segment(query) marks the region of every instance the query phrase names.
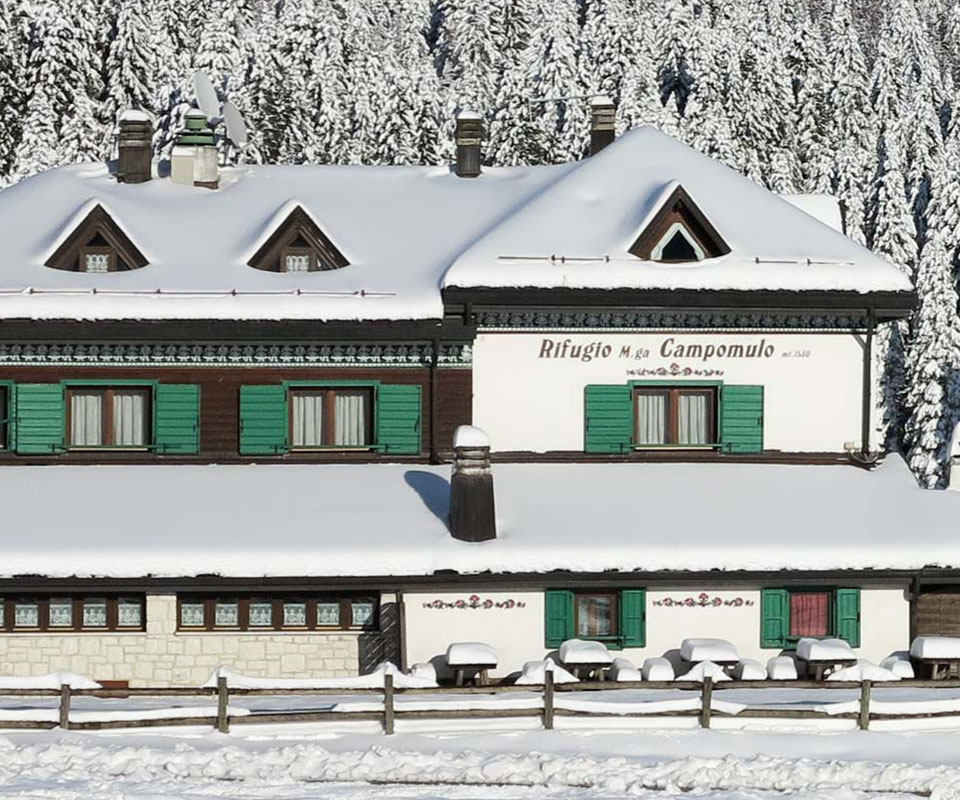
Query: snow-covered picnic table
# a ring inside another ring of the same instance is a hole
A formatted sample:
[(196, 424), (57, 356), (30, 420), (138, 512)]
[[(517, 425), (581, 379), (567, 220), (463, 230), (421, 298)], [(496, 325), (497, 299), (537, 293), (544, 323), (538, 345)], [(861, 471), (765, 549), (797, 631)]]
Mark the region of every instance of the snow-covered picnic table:
[(858, 662), (857, 657), (846, 641), (836, 638), (819, 639), (813, 638), (801, 638), (798, 642), (796, 652), (798, 662), (804, 666), (804, 676), (819, 681), (829, 674), (841, 668), (855, 666)]
[(559, 652), (560, 662), (569, 670), (580, 679), (593, 673), (598, 681), (603, 681), (605, 677), (605, 670), (613, 664), (613, 657), (602, 642), (572, 639), (562, 643)]
[(680, 648), (680, 655), (682, 660), (691, 664), (695, 665), (705, 662), (711, 662), (719, 666), (728, 674), (736, 667), (740, 659), (739, 654), (735, 646), (727, 640), (712, 638), (687, 638), (682, 641)]
[(448, 667), (453, 671), (455, 686), (462, 686), (466, 675), (470, 673), (479, 685), (484, 686), (488, 684), (488, 670), (497, 668), (498, 662), (498, 656), (494, 647), (488, 644), (479, 642), (457, 642), (448, 646), (446, 653), (446, 660)]
[(937, 636), (920, 636), (913, 640), (910, 650), (910, 660), (914, 664), (917, 675), (921, 676), (926, 672), (927, 677), (932, 680), (937, 680), (948, 677), (951, 671), (956, 671), (960, 676), (960, 638)]

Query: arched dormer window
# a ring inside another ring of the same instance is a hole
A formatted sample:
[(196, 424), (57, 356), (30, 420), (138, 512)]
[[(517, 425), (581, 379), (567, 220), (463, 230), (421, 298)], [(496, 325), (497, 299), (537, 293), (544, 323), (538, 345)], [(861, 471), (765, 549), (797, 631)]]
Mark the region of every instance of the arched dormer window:
[(79, 222), (70, 224), (71, 229), (46, 261), (45, 266), (55, 269), (93, 274), (103, 274), (138, 269), (147, 265), (148, 261), (108, 212), (98, 203), (92, 203), (89, 211), (84, 215), (83, 210), (78, 214)]
[(349, 262), (323, 232), (315, 221), (298, 203), (285, 213), (286, 207), (277, 215), (282, 218), (273, 231), (248, 262), (249, 266), (266, 271), (300, 273), (330, 270), (348, 266)]
[(642, 259), (667, 263), (694, 262), (730, 253), (730, 249), (679, 183), (670, 193), (630, 249), (630, 253)]

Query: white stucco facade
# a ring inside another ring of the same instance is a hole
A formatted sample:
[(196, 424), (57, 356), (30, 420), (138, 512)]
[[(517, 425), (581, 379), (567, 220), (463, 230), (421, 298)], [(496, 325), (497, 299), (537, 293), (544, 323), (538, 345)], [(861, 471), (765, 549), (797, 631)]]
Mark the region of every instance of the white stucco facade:
[[(542, 591), (494, 592), (408, 592), (404, 597), (407, 665), (442, 656), (451, 642), (478, 641), (492, 645), (499, 654), (499, 666), (492, 676), (505, 676), (520, 669), (525, 661), (542, 658), (552, 651), (544, 647), (544, 595)], [(646, 647), (616, 651), (640, 665), (646, 657), (671, 655), (685, 638), (722, 638), (733, 642), (741, 657), (764, 662), (781, 651), (760, 647), (760, 588), (722, 589), (698, 586), (646, 591)], [(856, 654), (877, 663), (893, 652), (908, 649), (910, 606), (904, 588), (898, 586), (861, 588), (861, 645)]]
[(637, 333), (583, 332), (485, 332), (478, 334), (474, 347), (474, 386), (473, 421), (490, 435), (493, 448), (502, 452), (582, 451), (584, 446), (584, 387), (591, 384), (624, 384), (630, 381), (661, 381), (679, 385), (686, 381), (713, 381), (764, 386), (764, 449), (788, 452), (843, 452), (848, 443), (861, 446), (863, 335), (847, 332), (801, 333), (774, 331), (753, 333), (705, 331)]

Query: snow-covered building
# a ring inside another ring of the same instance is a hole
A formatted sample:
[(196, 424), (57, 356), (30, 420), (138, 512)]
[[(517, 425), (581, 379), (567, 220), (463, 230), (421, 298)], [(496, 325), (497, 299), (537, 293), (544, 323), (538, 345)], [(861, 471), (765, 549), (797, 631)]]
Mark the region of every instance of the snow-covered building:
[[(867, 472), (877, 459), (874, 339), (878, 326), (908, 315), (915, 298), (905, 275), (842, 235), (839, 209), (828, 197), (780, 197), (649, 127), (631, 131), (580, 162), (546, 167), (480, 168), (475, 118), (463, 117), (456, 167), (241, 166), (216, 168), (203, 159), (204, 178), (191, 185), (187, 148), (171, 177), (136, 158), (136, 119), (128, 119), (128, 169), (86, 164), (51, 170), (0, 192), (0, 483), (7, 522), (0, 537), (0, 674), (70, 669), (99, 678), (144, 683), (196, 683), (220, 663), (261, 675), (352, 674), (386, 658), (409, 663), (441, 654), (454, 637), (496, 644), (506, 672), (576, 636), (600, 639), (635, 656), (660, 655), (688, 636), (726, 636), (752, 657), (790, 648), (800, 635), (841, 636), (872, 659), (906, 647), (913, 632), (956, 633), (954, 582), (960, 554), (945, 531), (957, 498), (919, 490), (898, 459)], [(470, 466), (494, 482), (461, 495), (447, 479), (458, 426), (478, 425), (491, 436), (493, 465)]]

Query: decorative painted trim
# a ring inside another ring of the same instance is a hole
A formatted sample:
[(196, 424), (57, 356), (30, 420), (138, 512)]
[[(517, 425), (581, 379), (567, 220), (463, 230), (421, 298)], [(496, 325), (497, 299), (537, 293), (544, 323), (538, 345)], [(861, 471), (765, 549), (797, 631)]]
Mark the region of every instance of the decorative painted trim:
[(865, 329), (867, 325), (866, 315), (803, 314), (774, 312), (712, 312), (629, 311), (526, 310), (477, 310), (476, 323), (480, 329), (530, 329), (534, 330), (583, 329), (613, 329), (622, 330), (645, 329), (759, 329), (842, 330)]
[(658, 607), (682, 607), (686, 608), (697, 607), (749, 607), (755, 605), (755, 601), (738, 596), (733, 598), (725, 599), (718, 596), (711, 597), (708, 593), (702, 592), (696, 597), (690, 596), (679, 598), (668, 597), (653, 601), (652, 605)]
[(526, 602), (510, 598), (502, 601), (495, 601), (490, 598), (481, 599), (478, 595), (474, 594), (465, 600), (461, 599), (454, 601), (446, 601), (438, 599), (421, 603), (424, 609), (446, 610), (445, 609), (463, 610), (518, 609), (526, 607)]
[[(0, 343), (0, 366), (32, 365), (109, 366), (239, 366), (332, 367), (352, 368), (373, 366), (396, 367), (423, 367), (431, 364), (432, 346), (426, 343), (397, 344), (393, 343), (293, 343), (289, 344), (173, 343), (140, 344), (136, 343)], [(444, 367), (469, 367), (472, 363), (472, 344), (442, 344), (437, 365)]]

